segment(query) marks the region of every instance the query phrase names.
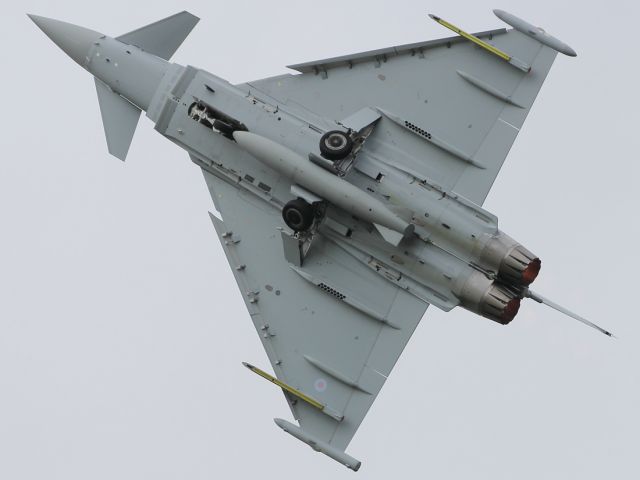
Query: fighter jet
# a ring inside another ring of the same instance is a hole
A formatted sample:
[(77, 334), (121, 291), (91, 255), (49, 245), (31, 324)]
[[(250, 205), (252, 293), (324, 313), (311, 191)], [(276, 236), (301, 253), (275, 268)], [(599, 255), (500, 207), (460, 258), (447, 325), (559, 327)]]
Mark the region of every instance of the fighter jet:
[(355, 471), (362, 463), (344, 452), (429, 305), (448, 311), (458, 306), (505, 326), (515, 318), (524, 297), (546, 304), (610, 336), (608, 332), (529, 289), (541, 269), (541, 259), (498, 228), (498, 217), (481, 207), (558, 53), (575, 57), (574, 50), (542, 29), (500, 9), (493, 13), (511, 27), (470, 34), (434, 14), (430, 18), (456, 33), (454, 37), (397, 46), (289, 66), (295, 73), (234, 85), (204, 70), (168, 61), (199, 20), (186, 11), (115, 38), (61, 21), (30, 15), (38, 27), (77, 63), (94, 76), (109, 153), (124, 161), (142, 110), (155, 125), (155, 130), (186, 151), (202, 172), (218, 213), (209, 215), (275, 375), (249, 364), (244, 366), (281, 388), (298, 425), (276, 418), (276, 424), (291, 435)]

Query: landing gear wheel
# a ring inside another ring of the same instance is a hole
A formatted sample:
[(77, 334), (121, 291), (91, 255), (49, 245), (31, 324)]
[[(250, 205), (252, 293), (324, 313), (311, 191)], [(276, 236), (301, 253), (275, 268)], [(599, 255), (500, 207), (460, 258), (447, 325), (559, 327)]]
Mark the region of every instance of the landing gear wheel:
[(305, 231), (313, 224), (315, 214), (313, 206), (306, 202), (305, 200), (299, 198), (290, 201), (285, 205), (282, 211), (282, 216), (287, 226), (296, 232)]
[(353, 142), (349, 136), (344, 132), (336, 130), (337, 131), (330, 131), (323, 135), (319, 144), (321, 155), (325, 158), (331, 160), (340, 160), (348, 156), (351, 151), (353, 146)]

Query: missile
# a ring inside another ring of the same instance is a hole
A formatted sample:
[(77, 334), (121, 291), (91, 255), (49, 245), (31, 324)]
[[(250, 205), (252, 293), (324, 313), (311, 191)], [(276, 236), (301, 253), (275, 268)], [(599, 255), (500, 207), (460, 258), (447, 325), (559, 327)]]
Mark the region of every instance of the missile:
[(286, 392), (300, 399), (321, 411), (340, 423), (344, 418), (344, 416), (338, 412), (330, 408), (312, 397), (293, 387), (262, 370), (246, 362), (242, 362), (243, 365), (251, 371), (280, 387)]
[(462, 30), (456, 26), (437, 16), (429, 13), (429, 17), (441, 25), (451, 30), (466, 39), (472, 42), (481, 48), (493, 54), (526, 73), (527, 73), (531, 70), (531, 66), (522, 61), (499, 49), (493, 45), (482, 40), (476, 36)]
[(262, 136), (247, 131), (237, 131), (232, 134), (234, 139), (240, 147), (268, 166), (290, 179), (294, 183), (319, 196), (359, 218), (370, 222), (376, 225), (388, 228), (405, 236), (409, 236), (413, 231), (413, 226), (394, 213), (381, 202), (344, 179), (334, 175), (288, 148)]

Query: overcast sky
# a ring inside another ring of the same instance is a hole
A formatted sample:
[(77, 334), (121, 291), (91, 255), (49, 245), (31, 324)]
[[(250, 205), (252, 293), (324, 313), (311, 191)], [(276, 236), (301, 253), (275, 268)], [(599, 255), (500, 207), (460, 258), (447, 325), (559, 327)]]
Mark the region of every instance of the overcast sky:
[(201, 174), (182, 151), (155, 133), (149, 120), (142, 119), (125, 164), (107, 154), (93, 81), (24, 16), (28, 12), (69, 21), (115, 36), (187, 8), (203, 19), (172, 60), (202, 67), (235, 83), (285, 73), (288, 64), (446, 36), (450, 33), (427, 18), (431, 11), (471, 32), (505, 26), (490, 10), (500, 7), (541, 26), (575, 48), (578, 58), (559, 57), (484, 206), (499, 217), (501, 228), (543, 258), (536, 290), (612, 330), (620, 338), (615, 341), (532, 302), (525, 302), (517, 319), (506, 328), (459, 309), (447, 314), (430, 308), (347, 452), (364, 462), (359, 478), (516, 479), (640, 479), (640, 347), (636, 304), (640, 266), (638, 251), (639, 110), (637, 26), (640, 10), (638, 2), (612, 0), (596, 9), (581, 1), (384, 1), (108, 1), (4, 1), (1, 40), (3, 102), (0, 145), (0, 478), (9, 480), (278, 478), (283, 479), (353, 478), (353, 473), (280, 431), (272, 417), (292, 418), (281, 393), (244, 369), (241, 361), (269, 367), (207, 214), (213, 206)]

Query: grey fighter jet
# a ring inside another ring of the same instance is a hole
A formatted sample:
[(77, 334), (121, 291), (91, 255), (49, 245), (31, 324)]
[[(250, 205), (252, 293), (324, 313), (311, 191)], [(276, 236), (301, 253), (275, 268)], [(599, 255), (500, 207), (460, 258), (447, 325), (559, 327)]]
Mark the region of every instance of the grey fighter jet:
[(454, 37), (381, 49), (290, 66), (296, 73), (236, 85), (198, 68), (168, 61), (199, 20), (186, 11), (115, 38), (61, 21), (31, 15), (38, 27), (76, 62), (94, 76), (109, 153), (124, 161), (142, 110), (155, 125), (155, 130), (186, 151), (202, 172), (218, 213), (210, 216), (275, 376), (245, 362), (247, 368), (280, 387), (299, 426), (282, 419), (274, 420), (282, 430), (355, 471), (361, 462), (344, 452), (429, 305), (447, 311), (459, 306), (505, 326), (513, 320), (524, 297), (546, 304), (606, 334), (612, 334), (533, 292), (529, 287), (540, 271), (541, 259), (499, 229), (497, 217), (481, 207), (558, 53), (576, 56), (567, 44), (507, 12), (495, 9), (495, 15), (512, 27), (471, 34), (432, 14), (431, 19), (456, 33)]

